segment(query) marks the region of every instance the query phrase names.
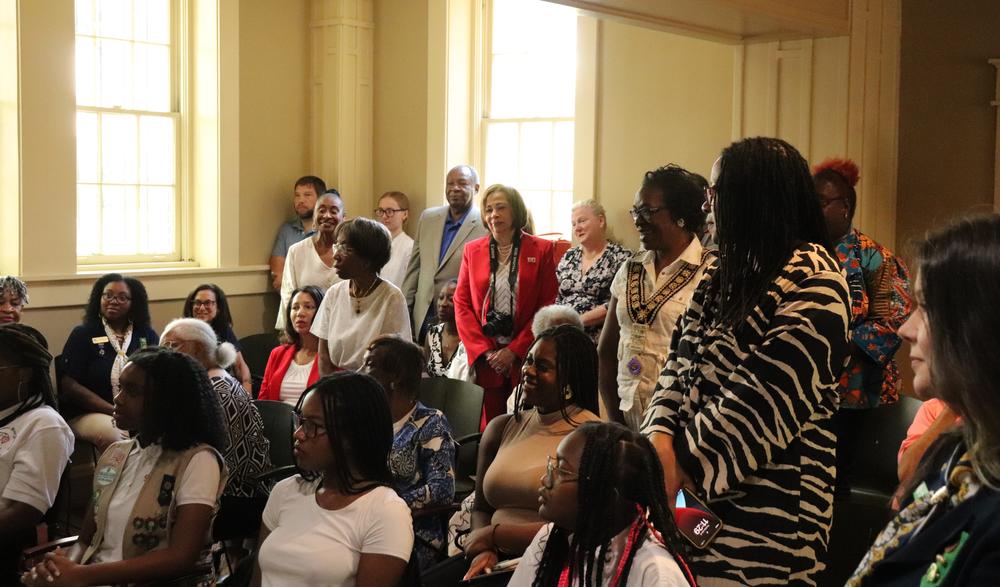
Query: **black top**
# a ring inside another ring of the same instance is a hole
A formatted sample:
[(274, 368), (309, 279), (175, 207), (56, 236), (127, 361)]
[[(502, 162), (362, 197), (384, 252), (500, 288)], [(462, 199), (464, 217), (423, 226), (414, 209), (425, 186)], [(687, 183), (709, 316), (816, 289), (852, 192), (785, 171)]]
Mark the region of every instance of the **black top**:
[(223, 333), (216, 332), (217, 338), (219, 343), (228, 342), (234, 346), (237, 352), (241, 352), (241, 345), (231, 326), (227, 326)]
[[(82, 385), (109, 402), (113, 402), (110, 376), (116, 354), (110, 342), (94, 342), (107, 336), (102, 322), (83, 324), (75, 327), (67, 339), (62, 353), (63, 373), (70, 376)], [(158, 334), (151, 328), (135, 328), (126, 354), (130, 355), (137, 349), (157, 345), (159, 340)], [(60, 398), (60, 409), (65, 419), (69, 420), (85, 412), (64, 398)]]

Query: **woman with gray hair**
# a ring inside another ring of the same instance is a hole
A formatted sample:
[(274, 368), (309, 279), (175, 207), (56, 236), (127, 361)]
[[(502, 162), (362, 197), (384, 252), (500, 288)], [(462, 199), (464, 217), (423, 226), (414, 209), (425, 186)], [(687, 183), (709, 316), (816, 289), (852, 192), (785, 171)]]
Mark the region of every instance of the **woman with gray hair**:
[(269, 488), (254, 478), (270, 469), (269, 442), (264, 435), (262, 418), (252, 400), (240, 382), (225, 370), (236, 360), (236, 351), (231, 343), (224, 342), (220, 344), (212, 327), (207, 323), (195, 318), (174, 319), (166, 326), (160, 339), (160, 345), (189, 355), (205, 367), (214, 390), (218, 393), (221, 406), (227, 422), (228, 447), (223, 455), (229, 472), (229, 478), (222, 498), (220, 512), (215, 522), (214, 535), (222, 537), (255, 534), (259, 525), (260, 516), (267, 499)]
[(605, 320), (611, 295), (611, 283), (620, 266), (631, 256), (632, 252), (619, 244), (608, 240), (606, 215), (603, 206), (595, 200), (590, 199), (575, 203), (572, 209), (572, 219), (573, 235), (579, 244), (569, 249), (559, 262), (556, 271), (559, 287), (556, 304), (572, 307), (580, 316), (586, 332), (596, 343)]
[(22, 309), (24, 305), (28, 303), (28, 294), (26, 284), (18, 278), (10, 275), (0, 277), (0, 324), (20, 323)]

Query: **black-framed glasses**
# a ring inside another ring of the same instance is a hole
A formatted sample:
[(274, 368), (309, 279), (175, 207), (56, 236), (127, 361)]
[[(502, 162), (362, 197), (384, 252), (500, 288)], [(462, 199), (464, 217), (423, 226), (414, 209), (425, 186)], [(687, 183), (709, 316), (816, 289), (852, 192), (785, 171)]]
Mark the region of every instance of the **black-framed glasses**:
[(217, 302), (214, 300), (193, 300), (192, 304), (194, 308), (195, 307), (205, 307), (207, 308), (215, 306)]
[(398, 212), (406, 211), (409, 209), (401, 208), (375, 208), (373, 212), (375, 216), (380, 217), (390, 218), (394, 216)]
[(123, 293), (115, 294), (111, 292), (104, 292), (102, 296), (107, 302), (116, 301), (123, 304), (131, 301), (131, 297), (127, 294)]
[(326, 427), (306, 418), (301, 413), (295, 412), (297, 427), (301, 428), (306, 439), (312, 439), (318, 436), (326, 433)]
[(634, 222), (641, 217), (646, 222), (650, 222), (655, 214), (667, 208), (664, 206), (657, 207), (637, 206), (639, 207), (634, 206), (629, 209), (629, 213)]
[(559, 481), (565, 483), (579, 481), (579, 476), (573, 472), (559, 466), (559, 457), (547, 456), (546, 471), (544, 481), (545, 489), (551, 489), (555, 486), (556, 476), (558, 472)]

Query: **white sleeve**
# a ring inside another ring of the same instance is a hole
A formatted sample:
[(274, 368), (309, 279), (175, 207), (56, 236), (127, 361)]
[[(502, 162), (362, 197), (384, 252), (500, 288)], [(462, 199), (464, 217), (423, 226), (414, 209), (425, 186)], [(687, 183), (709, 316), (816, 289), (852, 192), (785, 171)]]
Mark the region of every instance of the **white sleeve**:
[(291, 294), (297, 286), (297, 282), (293, 267), (297, 259), (297, 249), (293, 250), (290, 248), (286, 257), (283, 272), (280, 291), (280, 299), (279, 308), (276, 320), (275, 328), (279, 330), (284, 329), (285, 323), (285, 310), (290, 302)]
[(409, 560), (413, 547), (414, 537), (410, 509), (402, 499), (398, 497), (393, 490), (386, 488), (385, 498), (372, 500), (367, 517), (369, 524), (364, 536), (361, 552), (371, 554), (381, 554), (393, 556), (405, 560)]
[(619, 303), (624, 303), (625, 288), (627, 277), (627, 272), (628, 260), (625, 260), (617, 270), (610, 287), (611, 294), (615, 296), (619, 301)]
[(387, 301), (387, 306), (383, 323), (383, 334), (395, 334), (399, 336), (404, 340), (408, 341), (412, 340), (412, 332), (409, 314), (405, 298), (399, 290), (394, 287), (390, 292)]
[(508, 584), (508, 587), (530, 587), (534, 581), (537, 571), (547, 540), (548, 535), (552, 527), (551, 523), (540, 528), (523, 554)]
[(221, 478), (220, 460), (211, 450), (201, 450), (192, 457), (179, 481), (176, 502), (177, 506), (196, 504), (206, 505), (214, 507), (218, 497)]
[(294, 487), (292, 483), (298, 483), (299, 475), (282, 480), (274, 486), (269, 496), (262, 514), (262, 521), (265, 527), (270, 531), (274, 531), (277, 527), (279, 523), (281, 509), (286, 500), (290, 488)]
[(335, 293), (333, 289), (337, 284), (333, 284), (325, 293), (319, 308), (314, 317), (310, 330), (311, 333), (320, 338), (328, 340), (328, 332), (330, 316), (333, 310)]
[(37, 427), (19, 446), (13, 465), (9, 479), (2, 492), (2, 498), (27, 504), (44, 514), (50, 509), (55, 500), (62, 474), (68, 462), (74, 446), (74, 438), (68, 427), (53, 426)]

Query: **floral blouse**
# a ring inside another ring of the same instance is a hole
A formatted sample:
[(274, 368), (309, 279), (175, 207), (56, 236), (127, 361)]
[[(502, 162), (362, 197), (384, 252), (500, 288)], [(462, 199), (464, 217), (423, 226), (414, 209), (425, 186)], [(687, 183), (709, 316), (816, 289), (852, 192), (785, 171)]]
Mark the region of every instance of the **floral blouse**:
[[(559, 289), (556, 304), (572, 306), (579, 315), (601, 306), (607, 306), (611, 297), (610, 287), (614, 277), (621, 265), (631, 257), (633, 252), (614, 242), (609, 241), (603, 253), (583, 275), (581, 268), (583, 250), (579, 245), (569, 249), (558, 264), (556, 271)], [(596, 341), (601, 329), (601, 324), (586, 327), (586, 332)]]
[(429, 350), (429, 354), (426, 369), (431, 377), (447, 377), (449, 369), (456, 356), (458, 355), (457, 351), (448, 359), (444, 358), (443, 341), (443, 331), (445, 327), (445, 323), (438, 323), (427, 330), (427, 341)]
[[(454, 464), (456, 448), (450, 426), (442, 412), (425, 406), (418, 401), (412, 413), (399, 431), (395, 433), (389, 456), (389, 465), (393, 478), (393, 488), (413, 511), (427, 506), (450, 504), (454, 500), (455, 486)], [(446, 534), (446, 528), (440, 516), (431, 516), (414, 521), (415, 535), (436, 546), (442, 545)], [(434, 551), (417, 544), (417, 552), (422, 568), (427, 568), (434, 560)]]

